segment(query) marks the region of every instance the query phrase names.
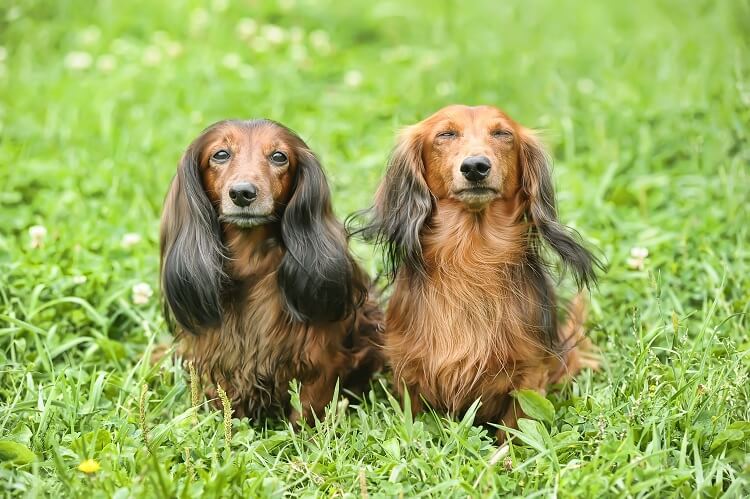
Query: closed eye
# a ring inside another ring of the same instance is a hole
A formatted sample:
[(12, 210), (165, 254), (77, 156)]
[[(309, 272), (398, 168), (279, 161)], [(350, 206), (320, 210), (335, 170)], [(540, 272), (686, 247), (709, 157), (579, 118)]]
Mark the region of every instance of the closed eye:
[(503, 139), (512, 138), (513, 135), (511, 131), (506, 129), (496, 129), (491, 132), (491, 135), (496, 138), (501, 138)]
[(447, 130), (441, 132), (437, 134), (436, 138), (453, 138), (457, 136), (457, 132), (456, 132), (452, 130)]

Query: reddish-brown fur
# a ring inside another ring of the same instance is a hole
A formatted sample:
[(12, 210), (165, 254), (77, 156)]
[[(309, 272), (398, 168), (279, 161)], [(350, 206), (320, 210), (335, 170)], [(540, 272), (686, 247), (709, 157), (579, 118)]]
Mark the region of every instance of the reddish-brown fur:
[[(337, 380), (341, 379), (342, 387), (360, 392), (366, 388), (371, 375), (382, 367), (382, 357), (379, 349), (382, 314), (373, 300), (368, 298), (356, 302), (341, 319), (329, 321), (306, 321), (293, 317), (284, 303), (277, 274), (287, 251), (280, 222), (276, 220), (250, 227), (243, 227), (223, 221), (220, 225), (222, 245), (226, 254), (223, 264), (224, 282), (220, 293), (222, 313), (220, 323), (203, 325), (189, 332), (178, 324), (177, 331), (183, 356), (194, 363), (205, 383), (212, 385), (206, 392), (212, 397), (216, 396), (215, 385), (220, 384), (230, 397), (235, 415), (257, 417), (272, 413), (289, 415), (292, 422), (303, 416), (311, 423), (311, 412), (321, 416), (325, 406), (331, 401)], [(267, 207), (280, 219), (295, 190), (301, 154), (312, 156), (307, 147), (296, 135), (272, 122), (245, 127), (244, 122), (229, 122), (212, 127), (191, 146), (199, 169), (202, 186), (218, 217), (226, 214), (228, 185), (239, 180), (253, 182), (258, 188), (257, 205)], [(168, 195), (162, 225), (162, 267), (177, 232), (186, 222), (179, 197), (185, 194), (176, 179)], [(290, 411), (289, 383), (293, 378), (302, 382), (301, 397), (303, 415)], [(366, 292), (370, 280), (352, 260), (351, 268), (352, 288)], [(330, 213), (330, 207), (323, 206), (325, 221), (345, 248), (346, 242), (343, 230)], [(211, 158), (215, 151), (224, 148), (232, 151), (231, 161), (218, 166)], [(269, 157), (276, 150), (288, 155), (288, 165), (280, 166), (271, 164)], [(327, 200), (327, 191), (320, 196)]]
[[(397, 390), (408, 389), (414, 411), (422, 410), (422, 399), (438, 410), (460, 415), (477, 399), (482, 399), (475, 421), (514, 425), (521, 412), (508, 394), (514, 389), (531, 389), (543, 392), (549, 383), (576, 372), (583, 365), (595, 366), (593, 359), (577, 354), (576, 344), (581, 338), (582, 300), (576, 299), (569, 322), (559, 329), (556, 324), (554, 292), (537, 251), (535, 217), (529, 213), (539, 175), (549, 175), (533, 164), (527, 149), (540, 147), (533, 134), (493, 107), (450, 106), (403, 132), (392, 158), (387, 176), (376, 197), (375, 213), (388, 212), (385, 203), (393, 204), (394, 175), (414, 176), (406, 184), (429, 190), (432, 206), (419, 232), (420, 265), (400, 265), (395, 276), (394, 288), (386, 314), (385, 350), (393, 369)], [(462, 191), (469, 185), (459, 172), (460, 163), (468, 156), (486, 156), (493, 166), (484, 184), (489, 190), (477, 193)]]

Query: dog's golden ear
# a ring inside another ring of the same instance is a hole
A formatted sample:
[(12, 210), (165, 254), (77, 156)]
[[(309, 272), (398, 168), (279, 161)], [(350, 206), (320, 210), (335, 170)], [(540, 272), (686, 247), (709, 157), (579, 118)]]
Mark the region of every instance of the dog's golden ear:
[(364, 237), (382, 246), (385, 251), (384, 259), (387, 274), (393, 279), (399, 268), (403, 267), (412, 272), (421, 274), (424, 270), (423, 256), (420, 240), (420, 232), (433, 207), (431, 194), (425, 180), (425, 167), (422, 159), (423, 139), (418, 125), (405, 129), (400, 135), (396, 146), (389, 159), (385, 177), (381, 183), (376, 194), (374, 206), (370, 209), (368, 225), (362, 230)]
[(595, 267), (602, 268), (602, 263), (578, 241), (577, 233), (558, 221), (556, 201), (551, 173), (551, 159), (536, 135), (531, 130), (522, 130), (520, 137), (520, 155), (519, 162), (522, 172), (522, 191), (528, 201), (527, 215), (533, 224), (536, 234), (558, 254), (564, 267), (571, 270), (579, 288), (593, 284), (596, 280)]

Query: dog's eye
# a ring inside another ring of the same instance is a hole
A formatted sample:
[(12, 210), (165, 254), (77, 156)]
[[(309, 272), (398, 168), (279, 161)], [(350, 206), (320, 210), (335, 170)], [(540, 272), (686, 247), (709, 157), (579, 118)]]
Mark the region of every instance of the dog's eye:
[(217, 162), (221, 163), (227, 161), (231, 156), (231, 154), (226, 150), (222, 149), (222, 150), (217, 151), (212, 155), (212, 159)]
[(288, 158), (284, 153), (279, 151), (276, 151), (271, 154), (270, 158), (272, 162), (278, 165), (283, 165), (287, 163), (288, 162)]
[(492, 130), (491, 135), (496, 138), (506, 139), (512, 137), (512, 132), (508, 130), (502, 129)]
[(444, 131), (437, 134), (437, 138), (453, 138), (457, 136), (457, 132), (450, 130), (446, 130), (448, 131)]

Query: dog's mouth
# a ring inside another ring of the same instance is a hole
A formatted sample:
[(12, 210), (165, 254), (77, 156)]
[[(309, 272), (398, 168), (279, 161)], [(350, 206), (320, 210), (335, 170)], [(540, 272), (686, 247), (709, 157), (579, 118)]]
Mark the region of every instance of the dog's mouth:
[(481, 186), (476, 186), (455, 191), (456, 196), (493, 196), (498, 193), (497, 189), (491, 187)]
[(219, 217), (219, 220), (223, 223), (234, 225), (243, 228), (250, 228), (277, 222), (279, 218), (272, 214), (267, 215), (245, 214), (224, 214)]
[(499, 196), (499, 191), (495, 188), (484, 186), (473, 186), (453, 191), (453, 197), (466, 205), (471, 210), (476, 210), (481, 209)]

